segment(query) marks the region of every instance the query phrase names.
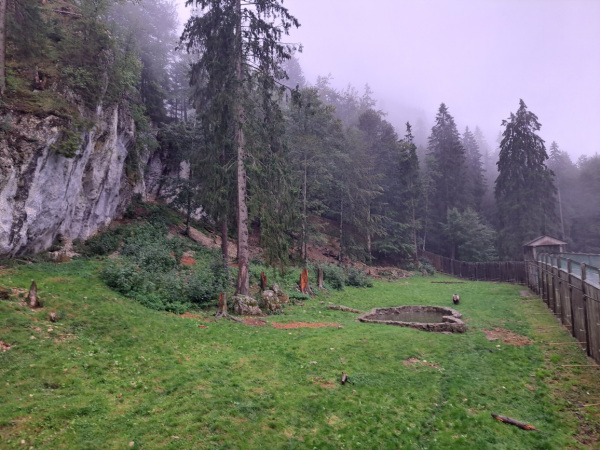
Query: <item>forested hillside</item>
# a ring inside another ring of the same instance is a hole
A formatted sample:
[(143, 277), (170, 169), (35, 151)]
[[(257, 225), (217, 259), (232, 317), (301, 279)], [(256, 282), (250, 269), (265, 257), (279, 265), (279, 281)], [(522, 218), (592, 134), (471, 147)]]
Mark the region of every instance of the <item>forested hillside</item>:
[[(206, 220), (223, 235), (237, 238), (240, 267), (247, 266), (248, 231), (257, 231), (268, 263), (277, 266), (308, 261), (307, 245), (322, 242), (325, 231), (336, 245), (336, 256), (341, 263), (347, 258), (373, 264), (417, 264), (418, 248), (467, 261), (522, 258), (521, 244), (545, 233), (568, 241), (570, 251), (600, 252), (600, 155), (584, 156), (574, 163), (555, 141), (548, 147), (538, 134), (542, 124), (522, 99), (514, 98), (514, 110), (496, 119), (504, 124), (496, 150), (475, 123), (459, 131), (450, 105), (441, 103), (425, 142), (416, 141), (411, 123), (390, 124), (368, 85), (362, 92), (350, 86), (342, 91), (332, 86), (331, 77), (319, 77), (314, 84), (307, 82), (297, 58), (301, 43), (288, 43), (287, 33), (303, 21), (277, 0), (259, 0), (251, 5), (229, 0), (198, 0), (188, 5), (196, 9), (180, 34), (175, 4), (169, 1), (116, 2), (112, 0), (4, 1), (0, 4), (2, 25), (1, 120), (0, 225), (1, 253), (14, 254), (46, 249), (58, 235), (85, 238), (123, 213), (134, 193), (171, 202), (190, 218), (201, 210)], [(41, 187), (69, 177), (75, 172), (77, 183), (63, 185), (44, 198)], [(241, 269), (238, 290), (245, 293), (247, 282)], [(72, 219), (38, 222), (41, 217), (66, 216)], [(72, 205), (61, 210), (59, 201)]]

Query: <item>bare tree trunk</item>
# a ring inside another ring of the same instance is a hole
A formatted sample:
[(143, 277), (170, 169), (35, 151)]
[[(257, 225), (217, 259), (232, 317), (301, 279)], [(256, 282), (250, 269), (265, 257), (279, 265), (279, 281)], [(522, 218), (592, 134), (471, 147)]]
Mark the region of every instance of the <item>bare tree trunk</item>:
[(307, 157), (305, 152), (304, 165), (303, 193), (303, 211), (302, 234), (302, 257), (306, 266), (308, 258), (307, 255)]
[(228, 267), (229, 258), (228, 245), (228, 224), (226, 219), (221, 220), (221, 248), (222, 252), (223, 264), (226, 270)]
[(342, 252), (343, 228), (343, 191), (340, 200), (340, 218), (339, 239), (339, 251), (338, 260), (341, 265), (343, 257)]
[(561, 230), (561, 239), (564, 240), (565, 238), (565, 233), (563, 216), (563, 212), (561, 196), (560, 188), (557, 188), (558, 197), (559, 209), (560, 218)]
[(236, 9), (238, 15), (236, 30), (237, 47), (236, 77), (237, 85), (236, 107), (237, 119), (235, 135), (235, 141), (237, 149), (237, 202), (238, 234), (238, 276), (236, 294), (245, 296), (249, 295), (249, 272), (248, 213), (246, 201), (247, 189), (247, 181), (244, 163), (245, 155), (245, 147), (243, 126), (244, 118), (244, 109), (241, 98), (243, 77), (242, 74), (242, 54), (241, 15), (241, 1), (237, 0), (236, 5)]
[(7, 0), (0, 0), (0, 95), (3, 95), (6, 88), (5, 56), (6, 42), (6, 22)]
[(367, 249), (369, 266), (372, 266), (372, 243), (371, 230), (370, 228), (371, 224), (371, 220), (370, 205), (367, 212)]

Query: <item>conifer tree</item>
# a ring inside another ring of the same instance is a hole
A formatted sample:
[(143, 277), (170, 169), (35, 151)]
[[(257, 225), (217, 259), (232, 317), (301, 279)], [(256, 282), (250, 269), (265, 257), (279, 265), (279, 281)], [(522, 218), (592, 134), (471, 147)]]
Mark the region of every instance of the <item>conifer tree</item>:
[[(249, 147), (256, 150), (257, 146), (247, 140), (248, 135), (253, 138), (257, 133), (248, 133), (252, 128), (264, 125), (254, 115), (245, 113), (258, 93), (262, 98), (264, 107), (273, 107), (269, 100), (278, 92), (278, 81), (285, 77), (280, 64), (290, 58), (294, 47), (281, 42), (282, 35), (287, 34), (291, 27), (298, 27), (299, 23), (282, 4), (282, 0), (259, 0), (249, 3), (243, 3), (239, 0), (188, 0), (187, 5), (196, 5), (200, 14), (191, 18), (186, 25), (182, 37), (189, 51), (198, 51), (199, 61), (193, 65), (191, 82), (195, 87), (197, 106), (204, 119), (210, 121), (213, 128), (207, 136), (208, 141), (216, 144), (214, 150), (221, 152), (222, 167), (234, 166), (236, 171), (234, 183), (237, 200), (238, 277), (236, 294), (249, 295), (249, 268), (247, 182), (246, 167)], [(275, 117), (269, 112), (265, 112), (266, 116)]]
[(536, 115), (528, 110), (524, 102), (520, 100), (519, 108), (515, 114), (511, 113), (510, 118), (501, 122), (505, 129), (502, 135), (498, 165), (499, 174), (495, 186), (495, 196), (498, 208), (499, 233), (498, 245), (501, 258), (522, 259), (523, 255), (522, 244), (540, 235), (553, 233), (555, 220), (555, 195), (556, 191), (553, 181), (553, 174), (546, 164), (548, 158), (543, 139), (537, 134), (541, 127)]
[(433, 251), (446, 252), (439, 227), (446, 222), (448, 208), (464, 208), (466, 201), (466, 188), (465, 184), (466, 172), (466, 161), (465, 150), (462, 144), (454, 119), (449, 113), (446, 106), (443, 102), (439, 108), (429, 139), (428, 148), (428, 172), (431, 179), (433, 191), (429, 199), (430, 207), (429, 235), (433, 245)]
[(474, 134), (466, 127), (462, 137), (462, 144), (465, 150), (466, 166), (466, 176), (465, 180), (467, 205), (477, 212), (481, 211), (482, 201), (485, 191), (484, 170), (482, 166), (482, 157)]

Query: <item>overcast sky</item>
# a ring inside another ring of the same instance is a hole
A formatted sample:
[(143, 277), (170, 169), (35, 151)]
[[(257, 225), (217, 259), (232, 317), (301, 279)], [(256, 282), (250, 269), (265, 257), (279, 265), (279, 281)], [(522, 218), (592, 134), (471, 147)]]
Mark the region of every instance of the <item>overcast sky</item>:
[(490, 144), (495, 147), (502, 120), (517, 110), (520, 97), (537, 116), (542, 126), (540, 133), (548, 148), (553, 140), (576, 161), (579, 155), (600, 153), (600, 0), (284, 0), (284, 5), (303, 25), (292, 33), (290, 41), (303, 43), (304, 49), (299, 59), (308, 82), (314, 83), (318, 75), (332, 75), (334, 87), (343, 88), (350, 84), (362, 91), (364, 85), (369, 84), (379, 104), (401, 135), (407, 120), (415, 124), (419, 115), (426, 120), (429, 131), (440, 103), (445, 102), (462, 133), (465, 126), (481, 128)]

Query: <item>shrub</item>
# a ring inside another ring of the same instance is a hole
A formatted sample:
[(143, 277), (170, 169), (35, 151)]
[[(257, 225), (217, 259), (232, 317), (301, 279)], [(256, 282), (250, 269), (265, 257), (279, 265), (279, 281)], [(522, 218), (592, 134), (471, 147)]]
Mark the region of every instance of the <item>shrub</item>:
[(372, 287), (373, 285), (367, 274), (364, 271), (351, 267), (347, 271), (346, 283), (348, 286), (363, 287)]
[(331, 264), (319, 264), (321, 265), (316, 265), (311, 269), (315, 274), (320, 267), (323, 271), (324, 282), (331, 288), (337, 290), (343, 290), (346, 283), (346, 277), (344, 273), (344, 269), (342, 267)]

